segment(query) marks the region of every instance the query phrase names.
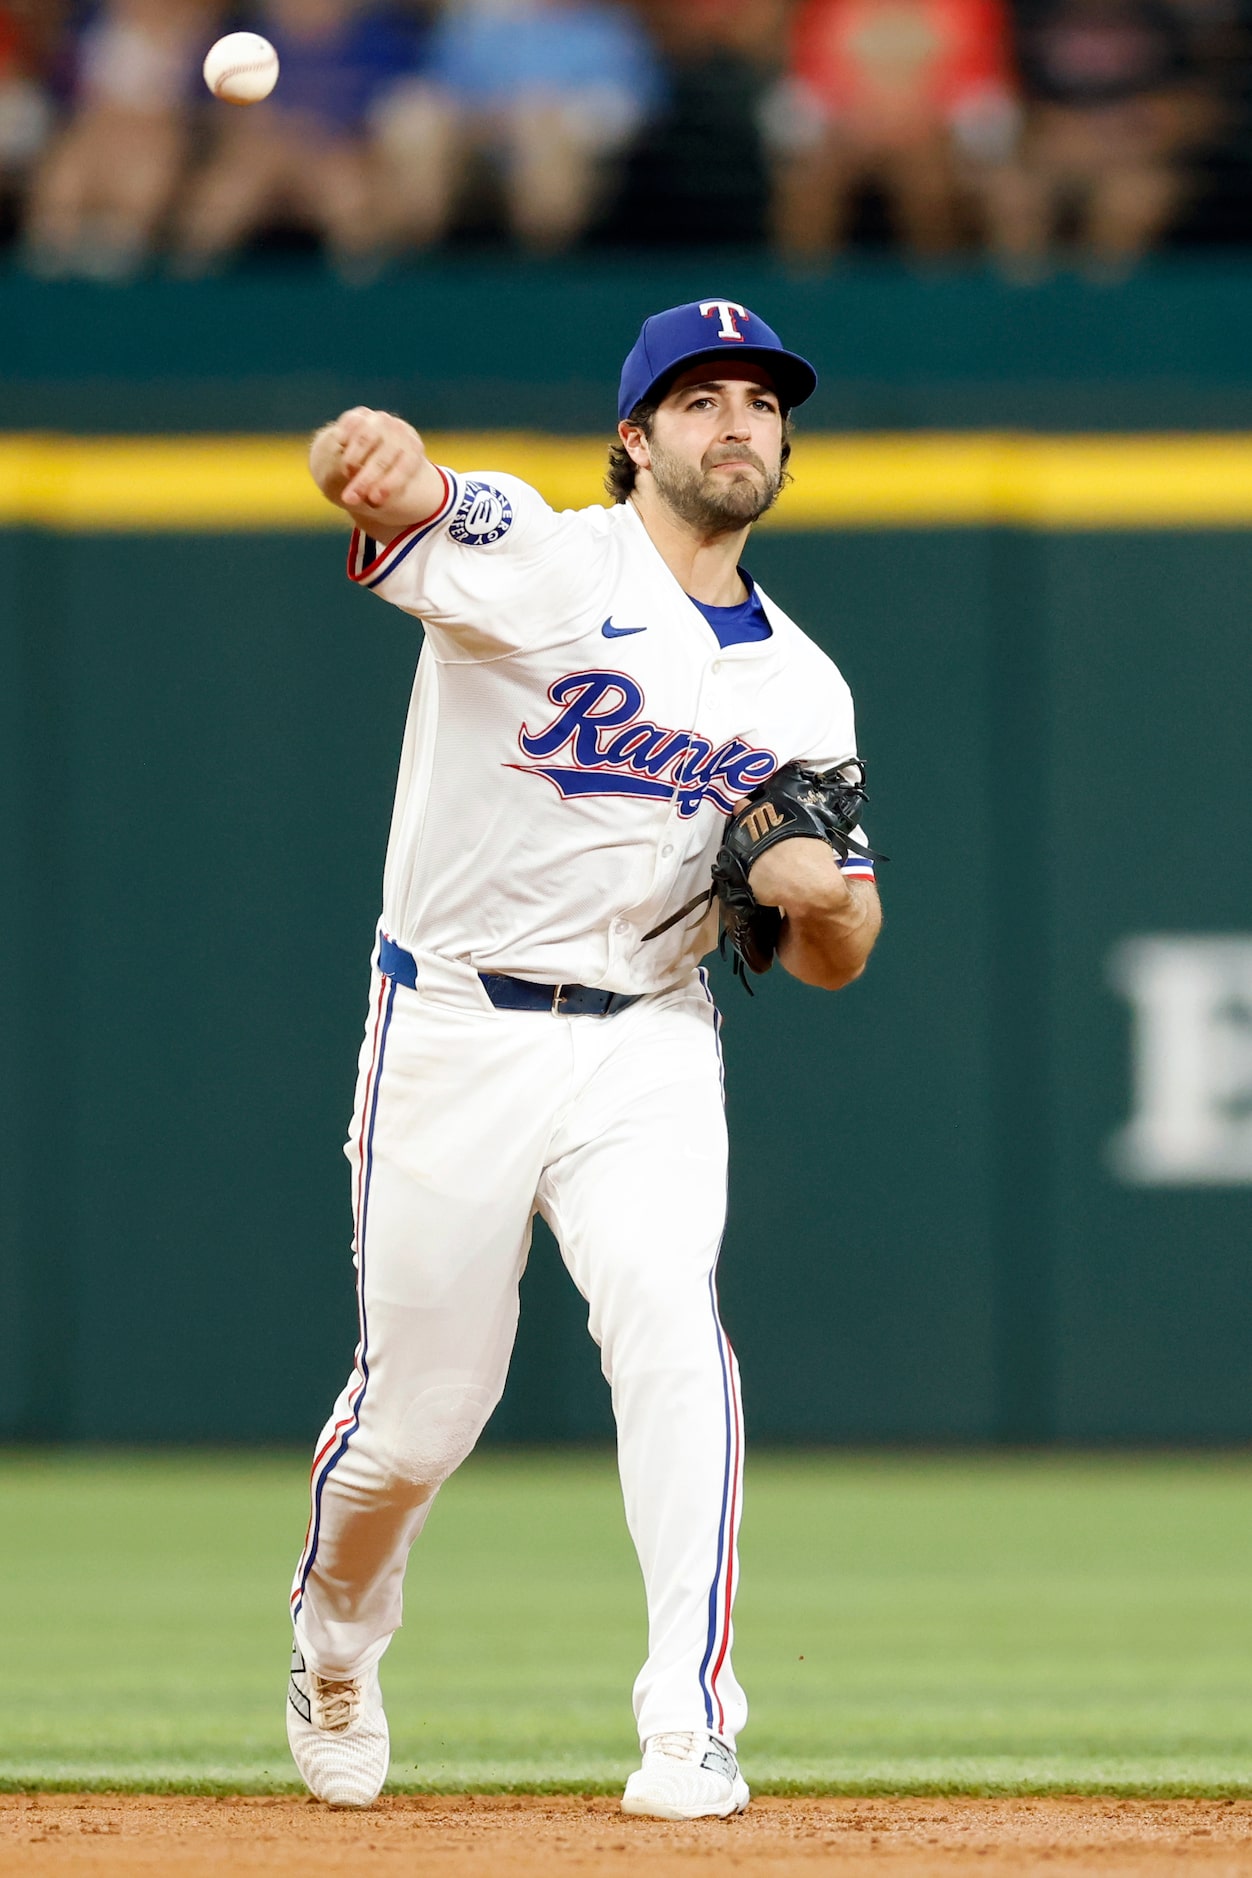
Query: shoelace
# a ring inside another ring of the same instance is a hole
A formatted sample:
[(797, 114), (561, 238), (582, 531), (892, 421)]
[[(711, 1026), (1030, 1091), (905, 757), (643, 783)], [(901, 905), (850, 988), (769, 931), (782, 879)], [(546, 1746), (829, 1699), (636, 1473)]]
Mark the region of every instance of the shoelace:
[(342, 1732), (347, 1730), (356, 1718), (362, 1695), (362, 1683), (357, 1680), (333, 1680), (314, 1675), (313, 1680), (320, 1727), (326, 1732)]
[(693, 1731), (676, 1731), (655, 1735), (648, 1740), (648, 1752), (656, 1751), (676, 1759), (691, 1761), (700, 1759), (700, 1747), (705, 1738)]

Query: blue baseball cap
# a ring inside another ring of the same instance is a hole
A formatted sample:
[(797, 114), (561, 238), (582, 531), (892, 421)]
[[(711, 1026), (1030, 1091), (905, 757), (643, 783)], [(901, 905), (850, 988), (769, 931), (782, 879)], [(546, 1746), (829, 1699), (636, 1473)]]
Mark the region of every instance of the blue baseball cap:
[(619, 394), (619, 419), (625, 419), (640, 401), (662, 392), (665, 381), (697, 362), (729, 354), (766, 364), (786, 411), (806, 400), (817, 386), (817, 373), (805, 359), (787, 350), (771, 327), (737, 301), (708, 298), (662, 311), (645, 320), (637, 340), (623, 366)]

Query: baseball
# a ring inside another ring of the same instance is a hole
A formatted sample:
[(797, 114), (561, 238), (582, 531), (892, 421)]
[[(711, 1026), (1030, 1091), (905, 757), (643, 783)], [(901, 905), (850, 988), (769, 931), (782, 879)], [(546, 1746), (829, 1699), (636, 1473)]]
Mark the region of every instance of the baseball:
[(273, 47), (262, 35), (241, 31), (224, 36), (211, 47), (204, 61), (203, 72), (206, 84), (215, 97), (232, 104), (243, 105), (259, 102), (270, 95), (278, 79), (280, 63)]

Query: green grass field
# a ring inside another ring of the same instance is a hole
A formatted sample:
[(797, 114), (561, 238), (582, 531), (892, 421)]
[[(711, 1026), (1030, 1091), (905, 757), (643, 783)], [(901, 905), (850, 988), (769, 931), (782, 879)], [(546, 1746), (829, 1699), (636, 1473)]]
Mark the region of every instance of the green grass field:
[[(1244, 1458), (1050, 1459), (764, 1456), (750, 1462), (736, 1661), (754, 1707), (741, 1747), (747, 1777), (758, 1790), (1252, 1792), (1252, 1461)], [(5, 1634), (0, 1675), (0, 1786), (114, 1786), (294, 1791), (283, 1735), (287, 1581), (305, 1521), (304, 1457), (126, 1456), (0, 1456), (0, 1564)], [(474, 1459), (446, 1488), (408, 1575), (408, 1621), (384, 1665), (397, 1789), (615, 1788), (634, 1760), (629, 1693), (643, 1638), (642, 1597), (608, 1455), (496, 1455)]]

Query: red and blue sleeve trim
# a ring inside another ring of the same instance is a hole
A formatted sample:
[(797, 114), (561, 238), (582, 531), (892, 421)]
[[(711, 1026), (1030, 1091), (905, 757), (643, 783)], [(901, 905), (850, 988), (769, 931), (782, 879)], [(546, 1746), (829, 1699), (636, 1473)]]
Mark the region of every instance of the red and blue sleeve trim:
[(873, 862), (863, 857), (853, 855), (839, 863), (840, 870), (846, 877), (868, 879), (873, 880), (875, 876), (875, 866)]
[(347, 570), (350, 580), (373, 590), (390, 576), (416, 546), (447, 519), (455, 506), (460, 493), (457, 477), (449, 470), (436, 465), (443, 484), (443, 494), (440, 504), (432, 515), (406, 529), (380, 550), (378, 543), (359, 528), (354, 528), (349, 546)]

